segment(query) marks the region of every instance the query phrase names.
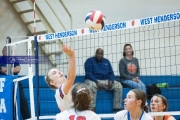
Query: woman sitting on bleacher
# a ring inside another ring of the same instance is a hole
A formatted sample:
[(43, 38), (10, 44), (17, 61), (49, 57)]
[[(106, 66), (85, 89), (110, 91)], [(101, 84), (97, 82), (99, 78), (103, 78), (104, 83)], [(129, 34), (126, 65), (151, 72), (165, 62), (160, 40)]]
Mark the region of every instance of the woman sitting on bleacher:
[[(163, 112), (167, 110), (168, 108), (168, 104), (167, 100), (164, 96), (157, 94), (153, 95), (153, 97), (151, 99), (151, 100), (150, 104), (151, 102), (150, 107), (152, 112)], [(166, 115), (162, 116), (156, 116), (155, 115), (154, 120), (175, 120), (175, 118), (173, 116), (169, 115)]]
[(140, 72), (139, 63), (137, 58), (133, 57), (134, 53), (133, 49), (131, 45), (132, 44), (126, 44), (124, 45), (123, 54), (124, 58), (121, 59), (119, 63), (119, 70), (121, 82), (129, 87), (134, 89), (138, 89), (143, 90), (146, 94), (146, 86), (144, 84), (140, 79)]
[(101, 120), (99, 116), (90, 110), (89, 109), (90, 104), (92, 100), (92, 98), (90, 90), (86, 85), (82, 83), (83, 84), (75, 84), (73, 88), (72, 89), (71, 93), (72, 95), (73, 107), (60, 113), (56, 115), (56, 120)]

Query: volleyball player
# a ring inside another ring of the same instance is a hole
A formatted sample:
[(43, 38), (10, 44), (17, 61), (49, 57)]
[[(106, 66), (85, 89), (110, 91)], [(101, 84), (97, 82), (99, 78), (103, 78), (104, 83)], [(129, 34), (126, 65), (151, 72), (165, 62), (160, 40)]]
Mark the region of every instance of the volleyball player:
[(76, 68), (75, 53), (73, 49), (72, 49), (67, 45), (63, 44), (62, 46), (62, 50), (69, 56), (69, 63), (68, 67), (67, 78), (66, 78), (61, 70), (54, 68), (51, 69), (48, 73), (46, 77), (46, 82), (49, 86), (51, 88), (55, 90), (56, 90), (55, 96), (56, 100), (56, 101), (61, 112), (70, 108), (72, 105), (73, 104), (71, 99), (72, 99), (70, 92), (72, 86), (74, 82), (76, 74)]
[(148, 108), (146, 104), (146, 94), (141, 90), (137, 89), (134, 89), (130, 90), (126, 96), (125, 100), (124, 101), (124, 108), (126, 109), (117, 113), (116, 114), (114, 118), (114, 120), (153, 120), (153, 118), (145, 112), (148, 112)]
[(72, 95), (73, 107), (68, 110), (62, 112), (56, 115), (56, 120), (101, 120), (99, 116), (90, 110), (90, 104), (92, 100), (92, 98), (90, 90), (86, 85), (82, 83), (83, 84), (76, 84), (73, 88), (71, 92)]
[[(163, 112), (167, 111), (168, 107), (168, 103), (167, 99), (163, 96), (158, 94), (155, 94), (151, 99), (150, 104), (151, 102), (150, 107), (152, 112)], [(169, 115), (165, 115), (163, 116), (154, 116), (154, 120), (175, 120), (175, 118), (173, 116)]]

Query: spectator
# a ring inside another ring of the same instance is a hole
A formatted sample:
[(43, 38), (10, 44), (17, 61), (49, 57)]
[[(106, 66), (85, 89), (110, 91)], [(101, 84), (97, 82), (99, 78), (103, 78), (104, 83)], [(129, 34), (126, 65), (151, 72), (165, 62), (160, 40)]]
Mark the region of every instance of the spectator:
[(130, 90), (127, 94), (125, 99), (124, 100), (124, 106), (125, 110), (118, 112), (115, 114), (114, 120), (153, 120), (153, 118), (145, 112), (148, 112), (148, 108), (146, 104), (146, 94), (141, 90), (137, 89), (134, 89)]
[(119, 69), (121, 82), (129, 87), (134, 89), (138, 89), (143, 90), (146, 94), (146, 87), (143, 82), (139, 79), (140, 77), (140, 72), (139, 63), (137, 58), (133, 57), (134, 53), (131, 45), (129, 44), (125, 44), (124, 47), (123, 54), (124, 58), (121, 59), (119, 63)]
[(49, 86), (51, 88), (55, 90), (56, 90), (55, 96), (57, 104), (58, 104), (58, 108), (59, 108), (61, 112), (68, 109), (72, 106), (73, 103), (72, 103), (70, 91), (75, 79), (76, 73), (76, 66), (75, 55), (74, 50), (73, 50), (67, 45), (63, 44), (62, 46), (62, 50), (67, 54), (68, 54), (69, 58), (69, 63), (67, 75), (67, 79), (64, 75), (63, 72), (55, 68), (52, 68), (48, 73), (46, 77), (46, 82)]
[[(20, 99), (20, 111), (23, 119), (27, 119), (31, 118), (30, 113), (28, 108), (28, 104), (26, 99), (24, 95), (24, 92), (21, 82), (18, 82), (19, 89)], [(2, 51), (3, 56), (0, 58), (1, 63), (0, 64), (0, 75), (5, 75), (7, 74), (7, 70), (6, 65), (8, 64), (6, 60), (7, 58), (7, 47), (5, 46)], [(19, 62), (16, 60), (14, 63), (14, 68), (10, 70), (13, 70), (13, 74), (16, 75), (18, 75), (19, 71), (20, 73), (21, 68)]]
[(93, 111), (95, 111), (96, 101), (97, 89), (103, 89), (114, 90), (114, 103), (113, 108), (114, 112), (121, 110), (122, 94), (122, 86), (120, 82), (115, 81), (115, 78), (113, 70), (111, 65), (108, 59), (104, 58), (103, 57), (104, 53), (103, 49), (99, 48), (96, 51), (95, 56), (87, 59), (84, 65), (85, 69), (85, 82), (89, 87), (92, 93), (93, 99), (91, 105), (90, 105)]
[[(150, 104), (151, 102), (150, 107), (152, 112), (163, 112), (167, 111), (168, 107), (168, 103), (167, 99), (163, 96), (158, 94), (155, 94), (151, 99)], [(156, 116), (155, 115), (154, 120), (175, 120), (175, 118), (173, 116), (169, 115), (166, 115), (162, 116)]]
[(89, 111), (89, 106), (91, 102), (92, 98), (89, 88), (84, 84), (75, 84), (75, 85), (72, 89), (71, 93), (72, 95), (73, 107), (68, 110), (62, 112), (56, 115), (56, 120), (101, 120), (100, 117), (90, 110)]

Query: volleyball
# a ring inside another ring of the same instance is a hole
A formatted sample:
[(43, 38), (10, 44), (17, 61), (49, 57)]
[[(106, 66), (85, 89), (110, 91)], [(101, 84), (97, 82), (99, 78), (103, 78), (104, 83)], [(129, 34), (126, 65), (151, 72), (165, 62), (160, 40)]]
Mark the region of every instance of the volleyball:
[(93, 10), (95, 11), (92, 11), (86, 15), (85, 21), (88, 28), (94, 30), (101, 30), (104, 26), (106, 22), (106, 19), (102, 12), (98, 10)]

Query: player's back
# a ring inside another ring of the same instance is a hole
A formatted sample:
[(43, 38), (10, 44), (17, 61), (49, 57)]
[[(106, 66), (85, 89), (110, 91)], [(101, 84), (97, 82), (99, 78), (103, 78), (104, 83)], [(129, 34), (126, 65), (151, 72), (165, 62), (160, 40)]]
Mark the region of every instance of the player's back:
[(74, 108), (71, 108), (71, 109), (64, 111), (56, 115), (56, 120), (101, 120), (99, 116), (93, 112), (89, 110), (81, 111), (76, 110), (76, 112)]

